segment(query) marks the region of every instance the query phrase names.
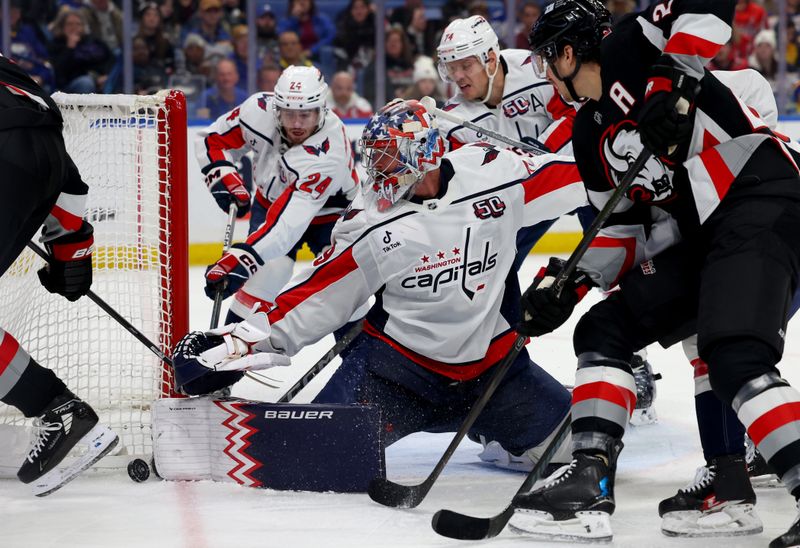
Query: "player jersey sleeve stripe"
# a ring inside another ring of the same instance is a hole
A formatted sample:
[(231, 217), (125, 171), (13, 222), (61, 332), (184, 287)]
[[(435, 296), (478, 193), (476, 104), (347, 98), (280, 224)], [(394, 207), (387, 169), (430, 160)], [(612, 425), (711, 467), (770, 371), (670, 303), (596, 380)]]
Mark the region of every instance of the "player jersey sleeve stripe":
[(685, 33), (677, 33), (672, 35), (665, 46), (664, 53), (691, 56), (699, 56), (707, 61), (714, 57), (722, 44), (689, 34)]
[(278, 297), (275, 302), (276, 306), (267, 314), (271, 326), (280, 321), (307, 299), (359, 269), (353, 254), (353, 249), (351, 245), (349, 248), (326, 263), (318, 267), (306, 280), (282, 293)]
[[(592, 262), (597, 262), (606, 266), (601, 273), (603, 281), (600, 285), (604, 290), (617, 285), (621, 277), (631, 269), (637, 260), (637, 239), (633, 237), (622, 237), (598, 235), (593, 240), (581, 263), (590, 267), (585, 270), (594, 270), (591, 266)], [(594, 256), (603, 256), (603, 260), (593, 261)]]
[(286, 188), (276, 201), (269, 206), (264, 223), (255, 231), (249, 235), (246, 241), (249, 245), (253, 245), (269, 233), (275, 226), (287, 208), (290, 200), (296, 189), (293, 185)]
[(561, 162), (552, 162), (539, 168), (534, 175), (526, 180), (522, 183), (524, 190), (524, 200), (526, 204), (531, 202), (546, 194), (553, 192), (569, 185), (581, 182), (581, 177), (575, 163)]
[(517, 333), (511, 330), (497, 336), (492, 340), (483, 359), (476, 361), (457, 364), (451, 364), (437, 361), (417, 353), (401, 344), (385, 333), (380, 331), (366, 320), (364, 326), (364, 332), (384, 342), (415, 363), (433, 372), (457, 381), (466, 381), (476, 378), (492, 366), (500, 362), (510, 350), (516, 339)]
[(245, 141), (240, 127), (238, 125), (225, 132), (221, 133), (211, 133), (203, 140), (206, 148), (206, 156), (210, 162), (227, 161), (228, 160), (223, 151), (228, 150), (236, 150), (245, 146)]

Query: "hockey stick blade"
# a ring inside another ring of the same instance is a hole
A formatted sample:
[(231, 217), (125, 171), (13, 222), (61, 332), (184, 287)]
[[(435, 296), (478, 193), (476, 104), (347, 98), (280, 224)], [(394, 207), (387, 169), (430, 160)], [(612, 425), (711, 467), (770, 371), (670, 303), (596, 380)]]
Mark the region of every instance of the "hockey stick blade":
[(368, 494), (374, 501), (386, 506), (408, 508), (417, 507), (425, 497), (464, 437), (465, 437), (490, 398), (497, 388), (511, 365), (527, 342), (527, 335), (517, 335), (513, 345), (501, 362), (495, 366), (495, 370), (482, 394), (475, 402), (442, 456), (429, 476), (421, 484), (408, 486), (395, 483), (383, 478), (374, 478), (368, 488)]
[(386, 506), (401, 508), (415, 508), (420, 504), (430, 490), (437, 477), (431, 476), (420, 484), (411, 486), (402, 485), (383, 478), (376, 478), (371, 481), (368, 487), (368, 494), (372, 500)]
[[(513, 498), (511, 503), (500, 513), (489, 518), (474, 517), (445, 509), (437, 511), (432, 518), (432, 527), (436, 533), (449, 538), (464, 540), (478, 540), (492, 538), (498, 535), (505, 527), (513, 515), (515, 507)], [(539, 479), (568, 434), (570, 426), (570, 420), (565, 420), (561, 425), (557, 433), (523, 483), (517, 491), (515, 496), (528, 492)]]

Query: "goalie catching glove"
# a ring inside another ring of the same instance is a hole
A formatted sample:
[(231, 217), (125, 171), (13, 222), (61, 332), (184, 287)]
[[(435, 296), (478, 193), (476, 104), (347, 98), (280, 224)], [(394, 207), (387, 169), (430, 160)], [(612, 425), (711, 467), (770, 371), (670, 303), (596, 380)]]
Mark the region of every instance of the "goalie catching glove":
[(49, 241), (44, 244), (50, 256), (48, 264), (37, 272), (41, 283), (49, 292), (59, 294), (65, 297), (70, 301), (75, 301), (89, 292), (92, 282), (93, 226), (84, 220), (79, 230), (58, 237)]
[(238, 208), (237, 213), (237, 217), (243, 217), (249, 211), (251, 204), (251, 196), (245, 185), (243, 180), (234, 165), (227, 162), (219, 162), (207, 172), (205, 181), (212, 195), (221, 209), (226, 212), (228, 211), (232, 202), (235, 202)]
[(244, 284), (264, 263), (253, 247), (245, 243), (238, 243), (231, 246), (230, 250), (221, 257), (215, 264), (208, 267), (205, 275), (206, 281), (205, 293), (209, 298), (214, 299), (218, 288), (222, 287), (223, 298), (227, 298), (241, 288)]
[(638, 117), (638, 129), (643, 145), (657, 156), (670, 158), (682, 145), (690, 140), (693, 129), (693, 118), (691, 112), (695, 98), (699, 90), (699, 82), (671, 65), (671, 61), (663, 56), (653, 68), (647, 83), (644, 103)]
[(587, 274), (576, 270), (567, 279), (560, 295), (558, 295), (554, 283), (558, 274), (564, 269), (565, 261), (551, 256), (547, 267), (542, 267), (535, 277), (532, 285), (525, 292), (522, 297), (523, 320), (517, 325), (517, 331), (521, 334), (529, 336), (540, 336), (551, 332), (558, 328), (570, 317), (575, 306), (595, 284)]
[(261, 312), (250, 316), (244, 321), (207, 332), (195, 331), (184, 336), (175, 348), (173, 359), (176, 384), (185, 395), (197, 395), (210, 393), (228, 386), (238, 381), (245, 371), (266, 369), (276, 366), (287, 366), (291, 363), (289, 357), (273, 349), (269, 342), (270, 327), (265, 313)]

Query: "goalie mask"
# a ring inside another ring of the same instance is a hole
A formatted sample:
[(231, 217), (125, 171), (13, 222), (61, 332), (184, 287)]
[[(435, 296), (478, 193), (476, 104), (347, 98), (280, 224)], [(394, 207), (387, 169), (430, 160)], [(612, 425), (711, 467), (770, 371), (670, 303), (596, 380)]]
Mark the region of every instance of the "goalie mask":
[(370, 119), (363, 132), (359, 144), (361, 152), (361, 161), (369, 176), (369, 180), (362, 187), (366, 203), (374, 206), (382, 212), (389, 209), (400, 200), (412, 195), (414, 189), (428, 171), (438, 168), (445, 150), (444, 142), (437, 127), (436, 121), (417, 100), (397, 100), (388, 104)]
[(322, 128), (328, 111), (327, 104), (328, 87), (321, 72), (316, 67), (291, 66), (283, 71), (275, 86), (273, 100), (274, 112), (280, 130), (284, 137), (294, 144), (299, 144), (315, 132)]

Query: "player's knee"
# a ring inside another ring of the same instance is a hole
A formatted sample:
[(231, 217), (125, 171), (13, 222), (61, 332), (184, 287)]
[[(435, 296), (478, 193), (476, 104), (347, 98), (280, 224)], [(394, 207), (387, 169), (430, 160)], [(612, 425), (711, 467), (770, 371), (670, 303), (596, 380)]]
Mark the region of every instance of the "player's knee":
[(775, 373), (778, 357), (773, 347), (760, 339), (749, 337), (729, 337), (708, 345), (701, 350), (701, 356), (708, 365), (709, 380), (712, 388), (717, 397), (726, 403), (731, 404), (739, 390), (750, 380), (768, 373)]

